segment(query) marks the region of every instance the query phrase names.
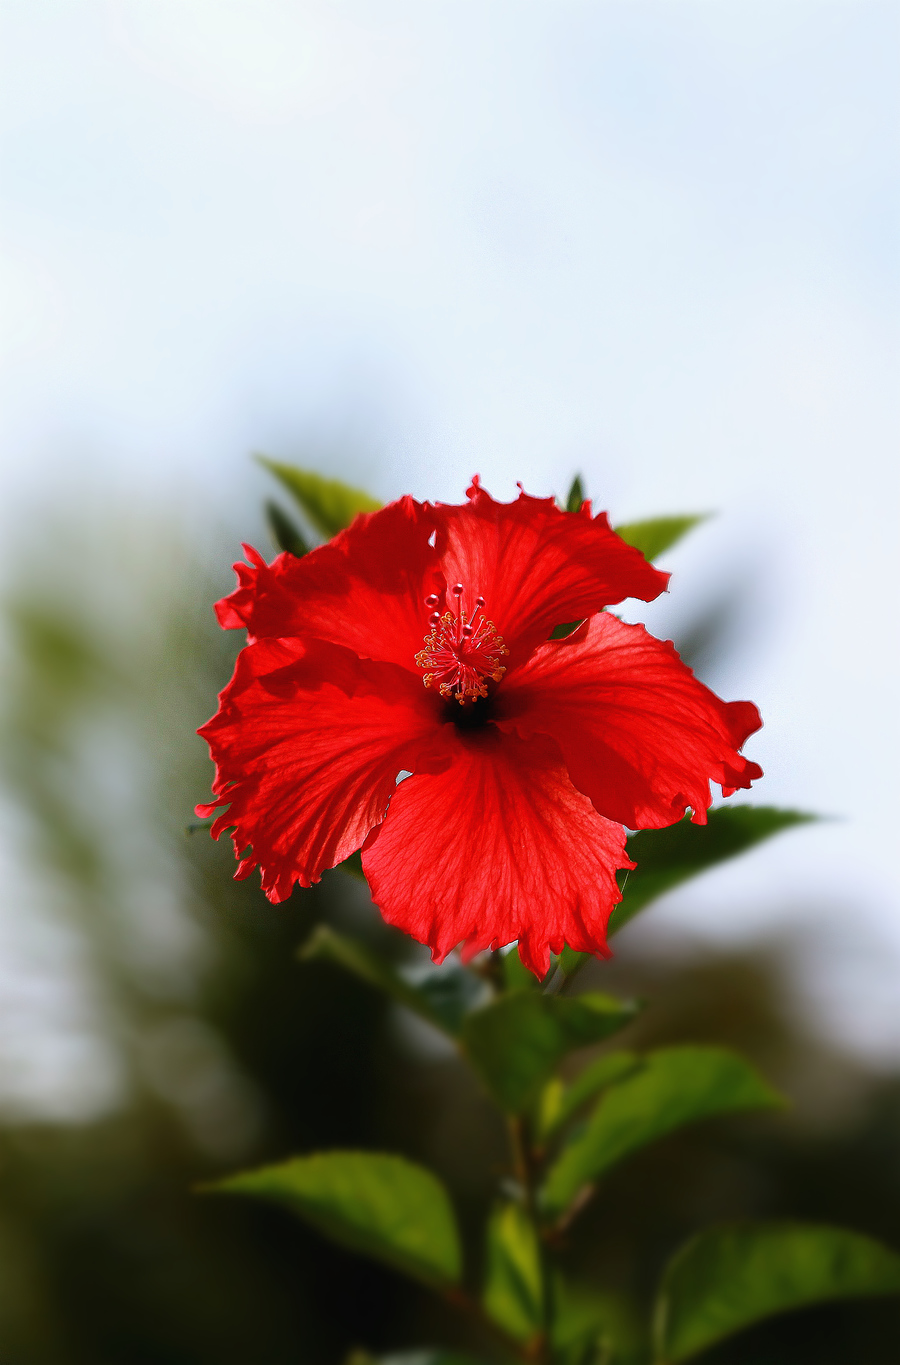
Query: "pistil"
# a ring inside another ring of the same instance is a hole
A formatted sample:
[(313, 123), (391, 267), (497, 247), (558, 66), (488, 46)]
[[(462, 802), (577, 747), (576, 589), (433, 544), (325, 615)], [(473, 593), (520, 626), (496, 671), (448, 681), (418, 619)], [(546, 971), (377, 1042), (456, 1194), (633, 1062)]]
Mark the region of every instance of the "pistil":
[(434, 593), (425, 599), (425, 605), (432, 609), (429, 618), (430, 634), (424, 638), (424, 648), (415, 657), (416, 664), (427, 671), (423, 680), (426, 687), (436, 687), (442, 697), (453, 698), (461, 705), (488, 696), (488, 680), (499, 681), (506, 670), (500, 660), (509, 653), (493, 623), (484, 616), (485, 599), (479, 596), (471, 613), (467, 614), (462, 607), (463, 585), (457, 582), (449, 593), (455, 600), (455, 611), (448, 610), (441, 614), (437, 609), (440, 600)]

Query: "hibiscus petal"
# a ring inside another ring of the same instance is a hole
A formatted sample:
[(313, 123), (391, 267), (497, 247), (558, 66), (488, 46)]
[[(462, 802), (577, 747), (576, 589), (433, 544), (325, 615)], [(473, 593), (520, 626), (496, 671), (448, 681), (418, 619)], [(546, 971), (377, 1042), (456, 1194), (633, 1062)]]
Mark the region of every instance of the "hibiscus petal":
[(559, 625), (590, 616), (606, 606), (632, 596), (649, 602), (665, 589), (669, 576), (652, 567), (639, 551), (629, 546), (610, 529), (605, 512), (592, 518), (588, 502), (579, 516), (561, 511), (552, 498), (538, 499), (522, 493), (514, 503), (498, 503), (481, 487), (476, 476), (468, 492), (470, 502), (462, 506), (438, 504), (435, 511), (441, 529), (438, 543), (447, 584), (462, 583), (466, 594), (462, 605), (470, 610), (479, 594), (485, 598), (484, 615), (492, 621), (510, 650), (509, 670), (516, 666)]
[(465, 957), (518, 940), (523, 961), (538, 977), (547, 973), (550, 951), (559, 952), (567, 942), (575, 950), (607, 955), (605, 928), (612, 909), (621, 898), (615, 870), (630, 867), (622, 827), (602, 818), (569, 780), (557, 746), (545, 737), (527, 742), (489, 726), (477, 731), (452, 731), (452, 760), (442, 772), (417, 774), (401, 784), (392, 797), (388, 816), (363, 846), (362, 862), (373, 896), (385, 919), (428, 945), (437, 961), (462, 942)]
[(712, 781), (721, 784), (726, 795), (762, 775), (760, 767), (737, 753), (747, 736), (762, 725), (757, 708), (748, 702), (725, 703), (698, 681), (678, 656), (672, 644), (651, 637), (642, 626), (623, 623), (609, 613), (601, 613), (565, 640), (546, 642), (498, 691), (495, 701), (495, 723), (520, 735), (549, 734), (559, 743), (572, 780), (602, 814), (631, 828), (658, 828), (678, 821), (690, 806), (695, 823), (705, 823)]
[(218, 769), (213, 787), (219, 801), (202, 809), (209, 815), (216, 806), (229, 806), (211, 828), (214, 837), (232, 826), (236, 854), (243, 859), (236, 875), (245, 876), (257, 865), (261, 868), (263, 888), (271, 901), (284, 901), (297, 881), (305, 887), (361, 846), (371, 829), (382, 820), (400, 770), (415, 770), (428, 754), (439, 754), (443, 727), (429, 697), (413, 675), (395, 665), (359, 660), (351, 651), (319, 640), (258, 640), (241, 651), (232, 680), (221, 695), (219, 712), (201, 729)]
[(444, 591), (437, 553), (430, 541), (436, 530), (433, 509), (406, 496), (374, 513), (358, 516), (348, 529), (302, 558), (282, 553), (269, 567), (256, 552), (248, 549), (251, 565), (235, 564), (239, 587), (216, 605), (218, 619), (224, 628), (246, 627), (251, 638), (311, 636), (350, 648), (362, 657), (399, 664), (422, 677), (414, 661), (427, 632), (429, 611), (423, 599), (431, 593)]

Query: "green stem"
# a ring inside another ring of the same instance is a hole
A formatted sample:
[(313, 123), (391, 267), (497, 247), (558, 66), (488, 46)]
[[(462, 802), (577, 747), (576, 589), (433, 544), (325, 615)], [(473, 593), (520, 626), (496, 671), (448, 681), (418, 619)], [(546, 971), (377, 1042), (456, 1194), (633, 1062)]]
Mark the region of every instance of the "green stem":
[(518, 1115), (508, 1120), (510, 1142), (515, 1176), (523, 1191), (525, 1208), (538, 1239), (541, 1275), (541, 1335), (530, 1357), (537, 1365), (554, 1365), (553, 1331), (555, 1316), (553, 1288), (553, 1268), (550, 1257), (550, 1249), (541, 1235), (536, 1196), (537, 1173), (535, 1160), (531, 1150), (524, 1120)]

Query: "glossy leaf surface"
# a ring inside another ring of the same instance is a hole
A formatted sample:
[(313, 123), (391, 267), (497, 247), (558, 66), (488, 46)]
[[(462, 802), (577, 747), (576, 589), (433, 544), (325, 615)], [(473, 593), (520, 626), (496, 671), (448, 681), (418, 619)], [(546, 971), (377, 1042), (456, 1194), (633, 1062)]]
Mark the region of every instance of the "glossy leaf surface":
[(540, 1331), (542, 1324), (542, 1283), (540, 1249), (537, 1234), (524, 1209), (518, 1203), (508, 1202), (496, 1207), (488, 1223), (485, 1268), (485, 1280), (482, 1300), (485, 1311), (506, 1333), (518, 1340), (529, 1341)]
[(664, 1275), (656, 1316), (656, 1344), (658, 1365), (672, 1365), (688, 1359), (723, 1338), (773, 1314), (827, 1300), (900, 1293), (900, 1256), (870, 1238), (844, 1229), (795, 1223), (738, 1224), (704, 1231), (687, 1244), (673, 1259)]
[(510, 1113), (519, 1113), (534, 1100), (548, 1075), (569, 1050), (602, 1040), (628, 1024), (636, 1012), (634, 1005), (602, 994), (586, 994), (573, 998), (520, 991), (507, 995), (467, 1016), (461, 1037), (466, 1054), (500, 1107)]
[(371, 1256), (429, 1284), (454, 1284), (461, 1278), (461, 1252), (455, 1219), (445, 1187), (427, 1170), (398, 1156), (368, 1152), (328, 1151), (231, 1176), (209, 1188), (219, 1192), (260, 1197), (289, 1208), (322, 1233), (353, 1250)]
[(740, 805), (720, 807), (710, 811), (707, 825), (692, 824), (689, 817), (664, 829), (640, 831), (627, 840), (628, 855), (638, 865), (625, 879), (622, 901), (613, 909), (608, 931), (613, 934), (650, 902), (682, 882), (748, 850), (757, 844), (790, 827), (813, 821), (817, 818), (802, 812), (769, 807)]
[(584, 1130), (565, 1147), (550, 1169), (541, 1199), (551, 1213), (562, 1213), (583, 1188), (630, 1154), (680, 1128), (706, 1118), (734, 1111), (781, 1106), (781, 1099), (743, 1058), (723, 1048), (696, 1046), (664, 1048), (644, 1056), (641, 1068), (614, 1085), (602, 1096)]
[(294, 497), (314, 527), (327, 539), (349, 526), (358, 513), (376, 511), (383, 505), (363, 491), (292, 465), (272, 460), (264, 456), (257, 456), (258, 461), (279, 479), (283, 485)]
[(695, 526), (707, 519), (708, 514), (669, 517), (662, 517), (621, 525), (614, 528), (617, 534), (630, 545), (640, 550), (650, 562), (675, 544)]

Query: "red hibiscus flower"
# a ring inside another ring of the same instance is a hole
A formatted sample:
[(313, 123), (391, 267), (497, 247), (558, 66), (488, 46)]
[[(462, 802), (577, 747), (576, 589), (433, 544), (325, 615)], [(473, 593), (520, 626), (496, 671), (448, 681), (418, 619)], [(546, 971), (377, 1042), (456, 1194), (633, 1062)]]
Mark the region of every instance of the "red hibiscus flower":
[[(216, 764), (215, 803), (197, 809), (204, 816), (225, 805), (211, 829), (214, 837), (232, 827), (241, 878), (259, 865), (267, 897), (278, 902), (361, 848), (364, 874), (385, 919), (428, 945), (437, 961), (460, 944), (465, 956), (517, 940), (523, 961), (540, 977), (561, 947), (607, 955), (605, 927), (619, 894), (615, 872), (632, 866), (625, 853), (625, 829), (669, 826), (691, 809), (694, 822), (705, 822), (712, 780), (728, 794), (762, 774), (738, 749), (761, 722), (750, 702), (725, 703), (694, 678), (671, 646), (603, 610), (629, 597), (652, 601), (668, 579), (611, 530), (605, 515), (572, 514), (523, 493), (513, 504), (495, 503), (475, 478), (463, 506), (417, 503), (409, 496), (367, 516), (303, 558), (282, 554), (269, 567), (253, 549), (236, 569), (240, 586), (216, 607), (223, 628), (246, 627), (249, 636), (215, 716), (201, 729)], [(582, 625), (565, 639), (549, 639), (555, 626), (580, 619)]]

